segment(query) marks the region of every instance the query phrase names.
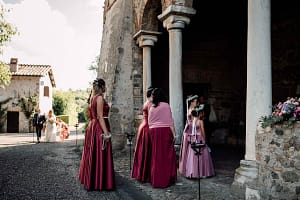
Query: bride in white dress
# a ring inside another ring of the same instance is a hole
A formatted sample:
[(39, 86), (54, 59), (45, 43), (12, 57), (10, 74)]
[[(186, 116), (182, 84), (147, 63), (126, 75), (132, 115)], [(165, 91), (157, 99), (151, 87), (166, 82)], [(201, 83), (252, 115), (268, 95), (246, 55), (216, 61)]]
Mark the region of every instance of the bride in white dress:
[(56, 140), (56, 117), (54, 115), (52, 110), (50, 110), (46, 118), (46, 122), (45, 135), (45, 142), (55, 142)]

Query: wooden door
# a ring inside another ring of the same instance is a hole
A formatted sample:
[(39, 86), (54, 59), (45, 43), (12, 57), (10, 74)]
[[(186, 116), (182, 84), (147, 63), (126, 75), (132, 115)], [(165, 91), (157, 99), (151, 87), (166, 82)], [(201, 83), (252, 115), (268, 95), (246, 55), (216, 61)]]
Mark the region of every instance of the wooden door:
[(18, 133), (19, 131), (19, 112), (14, 112), (8, 111), (7, 114), (7, 132), (10, 133)]

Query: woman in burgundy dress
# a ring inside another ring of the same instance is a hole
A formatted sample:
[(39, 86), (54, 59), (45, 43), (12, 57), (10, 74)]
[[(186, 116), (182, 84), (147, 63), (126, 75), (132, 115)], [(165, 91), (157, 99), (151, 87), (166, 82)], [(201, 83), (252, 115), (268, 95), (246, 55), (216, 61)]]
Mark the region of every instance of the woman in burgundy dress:
[(152, 103), (151, 96), (153, 89), (151, 86), (147, 91), (147, 101), (144, 103), (143, 108), (143, 116), (144, 118), (142, 122), (139, 127), (137, 135), (135, 151), (134, 156), (134, 160), (132, 172), (132, 178), (134, 178), (142, 182), (149, 182), (150, 180), (150, 167), (151, 151), (151, 147), (149, 131), (148, 118), (148, 112)]
[(96, 79), (93, 83), (93, 91), (91, 96), (89, 99), (89, 113), (90, 121), (88, 126), (86, 130), (84, 146), (79, 172), (79, 180), (84, 186), (87, 190), (115, 190), (115, 178), (113, 162), (111, 142), (110, 135), (110, 128), (108, 120), (109, 106), (105, 100), (103, 96), (106, 88), (105, 83), (103, 79)]
[(155, 88), (152, 93), (152, 105), (149, 111), (149, 115), (148, 120), (151, 139), (152, 150), (151, 153), (151, 177), (150, 182), (153, 187), (158, 188), (164, 188), (169, 186), (175, 183), (177, 179), (177, 175), (176, 156), (174, 144), (175, 142), (175, 131), (174, 124), (170, 107), (168, 103), (166, 103), (166, 99), (161, 89)]

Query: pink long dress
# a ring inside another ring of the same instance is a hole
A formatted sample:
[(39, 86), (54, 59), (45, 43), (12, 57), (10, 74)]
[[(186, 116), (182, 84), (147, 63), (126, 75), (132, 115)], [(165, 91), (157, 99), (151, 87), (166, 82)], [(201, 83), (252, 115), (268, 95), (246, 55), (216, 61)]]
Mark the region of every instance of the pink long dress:
[(196, 141), (198, 142), (202, 141), (204, 144), (205, 142), (201, 132), (201, 126), (199, 118), (195, 123), (195, 134), (193, 135), (192, 131), (193, 127), (193, 123), (192, 120), (188, 120), (183, 134), (183, 138), (181, 148), (179, 160), (179, 173), (188, 178), (197, 178), (214, 176), (215, 174), (213, 165), (211, 157), (208, 146), (202, 148), (201, 153), (199, 160), (199, 168), (200, 174), (199, 176), (198, 167), (198, 158), (196, 154), (195, 156), (195, 152), (191, 147), (191, 143)]
[(172, 116), (171, 110), (169, 104), (162, 102), (161, 101), (157, 107), (151, 107), (149, 111), (149, 124), (152, 148), (151, 153), (151, 177), (150, 182), (153, 187), (158, 188), (164, 188), (169, 186), (175, 183), (177, 179), (177, 175), (176, 156), (174, 144), (174, 138), (170, 127), (174, 126)]
[[(96, 96), (92, 99), (92, 103), (89, 107), (90, 121), (86, 131), (85, 138), (84, 147), (81, 160), (79, 172), (79, 180), (84, 186), (87, 190), (115, 190), (115, 177), (114, 170), (112, 153), (111, 140), (106, 142), (106, 146), (104, 150), (102, 150), (103, 139), (101, 135), (103, 131), (97, 118), (97, 98), (100, 96)], [(110, 128), (108, 120), (109, 106), (105, 100), (104, 102), (103, 110), (103, 114), (105, 121), (106, 126), (110, 131)]]
[(62, 121), (60, 125), (61, 128), (60, 137), (61, 140), (68, 139), (69, 135), (70, 135), (70, 131), (68, 125), (64, 122)]
[(148, 111), (149, 107), (152, 103), (148, 101), (144, 103), (143, 110), (143, 120), (139, 127), (138, 131), (134, 156), (134, 160), (132, 172), (132, 178), (134, 178), (142, 182), (149, 182), (150, 180), (150, 174), (151, 148), (151, 144), (149, 132), (148, 117)]

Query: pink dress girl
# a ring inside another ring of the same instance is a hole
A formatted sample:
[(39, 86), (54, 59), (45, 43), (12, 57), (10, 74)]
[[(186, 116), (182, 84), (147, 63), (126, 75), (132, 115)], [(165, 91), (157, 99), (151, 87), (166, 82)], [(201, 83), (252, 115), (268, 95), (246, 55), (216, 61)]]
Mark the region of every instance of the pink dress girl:
[(191, 147), (191, 143), (196, 142), (201, 142), (205, 143), (205, 135), (203, 129), (203, 121), (196, 117), (192, 117), (192, 120), (188, 120), (184, 131), (182, 144), (180, 153), (179, 164), (179, 173), (188, 178), (203, 178), (213, 176), (215, 175), (214, 169), (211, 157), (208, 146), (201, 149), (201, 153), (199, 161), (200, 175), (198, 169), (198, 158), (196, 154), (195, 156), (195, 151)]

